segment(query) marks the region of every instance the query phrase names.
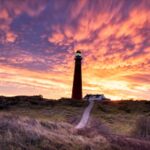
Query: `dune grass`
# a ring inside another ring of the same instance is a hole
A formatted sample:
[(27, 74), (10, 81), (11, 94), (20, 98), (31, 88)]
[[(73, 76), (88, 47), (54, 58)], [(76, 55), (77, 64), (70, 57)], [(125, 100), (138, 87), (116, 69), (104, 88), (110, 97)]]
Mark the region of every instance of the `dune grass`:
[[(126, 135), (130, 135), (135, 127), (136, 121), (138, 118), (150, 115), (150, 107), (149, 102), (135, 102), (131, 101), (131, 102), (126, 101), (124, 102), (117, 102), (101, 103), (97, 103), (95, 104), (91, 114), (91, 118), (95, 119), (106, 124), (111, 130), (113, 133), (117, 134)], [(62, 121), (70, 123), (74, 125), (78, 123), (87, 104), (83, 102), (77, 102), (77, 105), (74, 101), (72, 104), (69, 100), (67, 101), (57, 102), (59, 103), (54, 105), (48, 104), (49, 105), (35, 104), (26, 104), (22, 103), (18, 105), (13, 105), (8, 108), (4, 109), (0, 109), (0, 114), (11, 114), (15, 115), (26, 116), (37, 119), (56, 121)]]
[[(33, 99), (28, 97), (26, 101), (26, 97), (20, 98), (18, 102), (18, 97), (13, 99), (13, 102), (10, 97), (8, 102), (4, 97), (2, 101), (0, 99), (0, 120), (0, 149), (7, 150), (13, 149), (17, 150), (28, 149), (30, 150), (39, 149), (47, 150), (52, 149), (52, 150), (59, 149), (63, 150), (68, 149), (73, 150), (84, 149), (88, 150), (92, 149), (96, 150), (105, 149), (111, 150), (116, 149), (116, 150), (137, 149), (138, 145), (142, 149), (149, 150), (149, 130), (150, 124), (147, 119), (150, 115), (150, 102), (146, 101), (121, 101), (113, 102), (95, 103), (94, 107), (92, 110), (89, 121), (87, 127), (82, 130), (75, 131), (74, 126), (80, 121), (82, 114), (85, 108), (88, 104), (87, 102), (74, 101), (68, 100), (52, 101), (36, 100), (37, 96)], [(140, 119), (145, 117), (146, 119)]]

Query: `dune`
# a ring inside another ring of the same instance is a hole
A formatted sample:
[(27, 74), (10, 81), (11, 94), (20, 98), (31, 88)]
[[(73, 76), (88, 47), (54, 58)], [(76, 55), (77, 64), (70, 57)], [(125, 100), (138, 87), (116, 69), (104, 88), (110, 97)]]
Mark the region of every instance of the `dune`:
[(148, 150), (150, 147), (150, 142), (148, 141), (143, 141), (136, 139), (129, 138), (121, 136), (116, 136), (109, 134), (104, 133), (100, 134), (97, 129), (98, 128), (85, 128), (81, 130), (77, 130), (74, 126), (68, 123), (64, 122), (58, 122), (48, 121), (30, 118), (31, 117), (22, 117), (11, 115), (0, 115), (0, 149), (5, 150), (11, 150), (9, 149), (18, 150), (94, 150), (111, 150), (115, 149), (119, 150), (122, 149), (126, 149), (130, 150), (131, 149), (135, 149)]

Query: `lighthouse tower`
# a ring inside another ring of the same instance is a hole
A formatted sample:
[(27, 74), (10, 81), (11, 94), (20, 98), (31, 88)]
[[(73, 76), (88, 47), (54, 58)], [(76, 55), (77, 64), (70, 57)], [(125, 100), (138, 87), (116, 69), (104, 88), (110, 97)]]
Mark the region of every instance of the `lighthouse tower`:
[(73, 82), (72, 95), (72, 99), (74, 99), (81, 100), (82, 98), (82, 73), (81, 66), (82, 56), (80, 51), (77, 51), (75, 54), (75, 61), (74, 76)]

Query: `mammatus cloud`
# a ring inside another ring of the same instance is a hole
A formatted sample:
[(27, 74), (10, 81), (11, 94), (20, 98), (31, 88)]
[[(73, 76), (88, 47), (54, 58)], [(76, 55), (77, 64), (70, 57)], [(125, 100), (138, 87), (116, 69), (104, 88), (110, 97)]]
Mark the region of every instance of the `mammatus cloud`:
[(72, 85), (74, 64), (74, 52), (79, 49), (81, 49), (83, 54), (83, 93), (103, 93), (107, 96), (113, 99), (123, 99), (127, 98), (144, 99), (150, 99), (149, 95), (150, 89), (149, 81), (150, 71), (150, 13), (150, 4), (149, 0), (143, 0), (139, 1), (135, 0), (131, 1), (127, 0), (92, 0), (81, 0), (83, 1), (76, 0), (72, 1), (68, 0), (57, 1), (57, 0), (25, 1), (21, 1), (19, 2), (14, 0), (12, 1), (0, 1), (0, 76), (0, 94), (5, 95), (10, 95), (27, 94), (31, 95), (36, 94), (42, 94), (46, 97), (51, 98), (70, 97)]

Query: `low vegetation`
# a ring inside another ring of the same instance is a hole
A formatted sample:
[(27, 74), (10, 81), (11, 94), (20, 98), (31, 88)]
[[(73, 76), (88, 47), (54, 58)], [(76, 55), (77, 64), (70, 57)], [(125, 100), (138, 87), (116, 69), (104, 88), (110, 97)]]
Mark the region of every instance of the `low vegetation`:
[(133, 132), (133, 135), (136, 137), (147, 140), (150, 140), (150, 116), (143, 116), (145, 117), (141, 117), (137, 120), (135, 128)]
[(54, 100), (50, 100), (42, 98), (42, 96), (34, 96), (30, 97), (24, 96), (10, 97), (6, 97), (0, 96), (0, 149), (5, 150), (36, 150), (60, 150), (93, 150), (91, 149), (98, 150), (128, 150), (133, 149), (150, 150), (150, 101), (126, 101), (104, 102), (96, 102), (92, 111), (87, 127), (81, 130), (76, 130), (74, 126), (78, 123), (85, 108), (89, 103), (85, 101), (79, 101), (67, 99)]
[(28, 117), (23, 117), (8, 115), (1, 115), (0, 118), (1, 122), (0, 123), (0, 149), (4, 150), (8, 150), (12, 149), (17, 150), (53, 150), (93, 150), (91, 149), (98, 150), (112, 150), (116, 149), (117, 150), (136, 149), (149, 150), (150, 144), (149, 142), (143, 141), (136, 139), (129, 138), (121, 136), (113, 135), (111, 133), (107, 132), (106, 131), (107, 128), (102, 126), (97, 128), (98, 127), (93, 126), (85, 128), (81, 130), (76, 130), (73, 125), (63, 122), (59, 122), (45, 121), (37, 119), (33, 119)]
[(29, 150), (59, 150), (57, 149), (66, 150), (81, 150), (94, 149), (98, 149), (100, 146), (102, 150), (105, 149), (110, 149), (110, 145), (106, 139), (106, 138), (100, 135), (95, 138), (91, 139), (80, 135), (76, 132), (72, 125), (67, 123), (61, 122), (58, 123), (49, 121), (42, 121), (26, 117), (10, 116), (12, 115), (6, 116), (6, 115), (0, 117), (1, 122), (0, 123), (0, 149), (7, 150), (13, 149), (15, 150), (19, 149), (24, 150), (24, 149)]

